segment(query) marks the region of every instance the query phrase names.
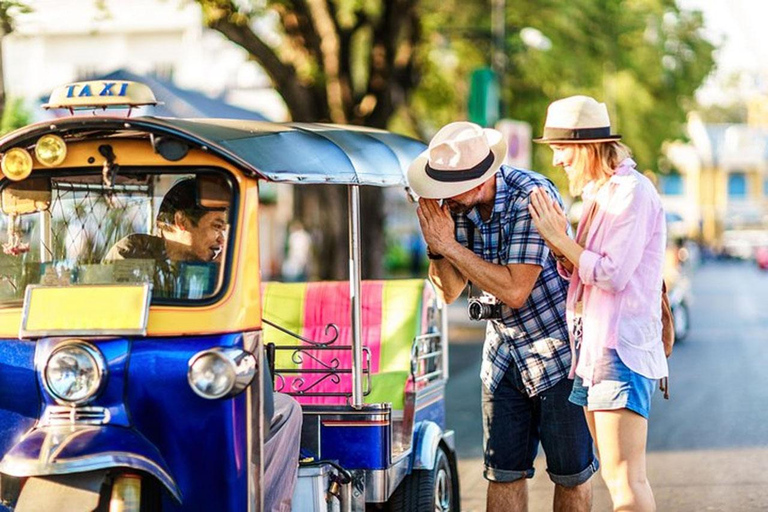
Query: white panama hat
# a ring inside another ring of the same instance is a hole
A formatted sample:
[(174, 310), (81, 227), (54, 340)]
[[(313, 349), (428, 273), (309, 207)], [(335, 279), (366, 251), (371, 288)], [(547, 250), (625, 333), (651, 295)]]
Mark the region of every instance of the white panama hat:
[(432, 139), (427, 150), (417, 157), (410, 165), (407, 174), (409, 186), (418, 196), (431, 199), (444, 199), (456, 196), (472, 189), (493, 177), (502, 164), (507, 154), (507, 144), (501, 133), (492, 129), (484, 129), (476, 124), (462, 121), (448, 124), (439, 130)]
[(543, 136), (533, 140), (538, 143), (557, 144), (590, 143), (615, 141), (620, 139), (621, 135), (611, 134), (611, 125), (606, 105), (588, 96), (579, 95), (566, 98), (552, 102), (548, 107)]

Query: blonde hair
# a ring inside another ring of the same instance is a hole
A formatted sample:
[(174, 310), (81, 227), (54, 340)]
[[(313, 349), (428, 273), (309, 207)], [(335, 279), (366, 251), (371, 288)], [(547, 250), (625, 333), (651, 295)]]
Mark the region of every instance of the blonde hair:
[(632, 156), (631, 150), (625, 145), (617, 141), (585, 143), (574, 144), (574, 158), (571, 166), (578, 171), (569, 181), (569, 193), (574, 197), (580, 196), (588, 183), (595, 182), (597, 187), (608, 181), (621, 161)]

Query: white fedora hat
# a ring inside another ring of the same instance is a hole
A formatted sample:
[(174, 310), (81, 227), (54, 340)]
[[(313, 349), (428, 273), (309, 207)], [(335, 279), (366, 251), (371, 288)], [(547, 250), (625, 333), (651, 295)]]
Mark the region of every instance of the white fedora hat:
[(611, 133), (610, 121), (606, 105), (590, 97), (578, 95), (566, 98), (552, 102), (548, 107), (543, 136), (534, 140), (533, 142), (553, 144), (606, 142), (619, 140), (622, 136)]
[(501, 166), (507, 153), (507, 145), (501, 133), (492, 129), (483, 129), (479, 125), (468, 122), (454, 122), (443, 127), (432, 139), (427, 150), (417, 157), (409, 167), (407, 175), (410, 188), (419, 196), (432, 199), (443, 199), (453, 197), (468, 191), (490, 179)]

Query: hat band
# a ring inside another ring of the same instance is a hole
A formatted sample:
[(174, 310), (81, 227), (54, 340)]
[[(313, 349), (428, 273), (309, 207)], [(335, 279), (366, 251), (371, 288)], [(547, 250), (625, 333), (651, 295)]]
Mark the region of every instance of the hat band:
[(444, 182), (456, 182), (467, 181), (481, 177), (492, 166), (494, 159), (494, 154), (490, 150), (488, 156), (475, 166), (467, 169), (447, 171), (434, 169), (427, 163), (425, 167), (426, 174), (431, 178), (437, 181)]
[(572, 129), (562, 128), (549, 128), (545, 127), (543, 138), (548, 139), (584, 140), (597, 139), (611, 137), (610, 126), (606, 127)]

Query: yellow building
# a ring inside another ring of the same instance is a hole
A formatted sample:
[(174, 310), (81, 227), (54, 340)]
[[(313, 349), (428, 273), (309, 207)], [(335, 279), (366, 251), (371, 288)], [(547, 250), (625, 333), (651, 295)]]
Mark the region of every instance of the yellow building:
[(674, 142), (665, 147), (665, 153), (673, 168), (673, 172), (660, 178), (660, 188), (667, 211), (680, 215), (684, 219), (688, 235), (738, 256), (749, 257), (756, 246), (768, 245), (768, 128), (743, 124), (705, 124), (695, 113), (690, 115), (688, 125), (689, 143)]

